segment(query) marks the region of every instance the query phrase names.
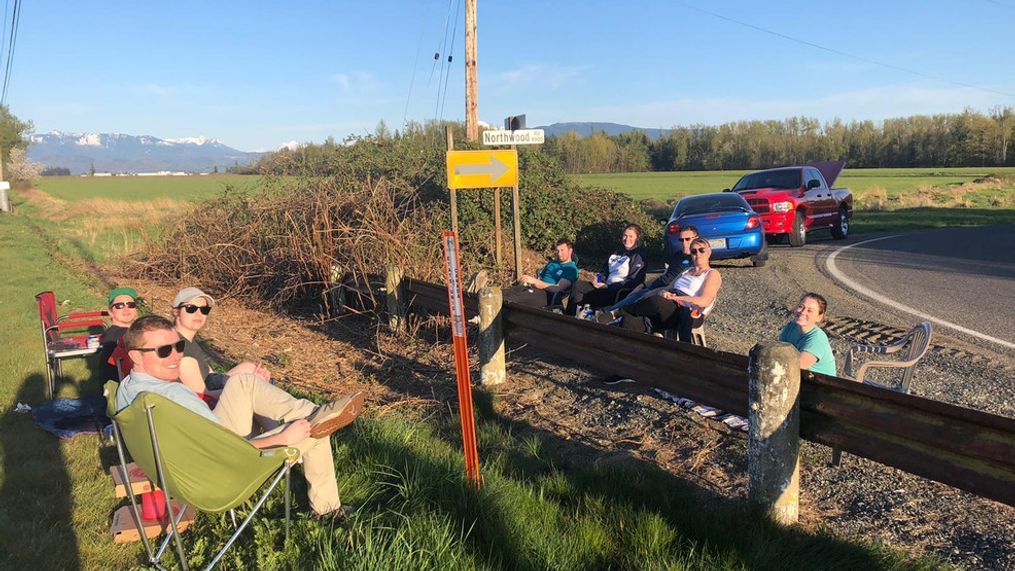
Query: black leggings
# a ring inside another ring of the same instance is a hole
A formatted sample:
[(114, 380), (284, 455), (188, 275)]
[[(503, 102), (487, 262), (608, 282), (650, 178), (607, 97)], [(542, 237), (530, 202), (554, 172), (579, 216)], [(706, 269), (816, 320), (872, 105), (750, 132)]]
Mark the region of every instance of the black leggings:
[(608, 287), (596, 289), (592, 282), (582, 280), (575, 283), (572, 288), (568, 303), (565, 309), (565, 314), (575, 316), (578, 306), (588, 304), (594, 309), (609, 306), (614, 303), (618, 290)]
[(665, 299), (660, 295), (652, 295), (621, 309), (620, 314), (622, 319), (621, 326), (626, 329), (634, 331), (646, 332), (645, 319), (649, 319), (654, 331), (661, 331), (665, 329), (676, 329), (678, 333), (678, 339), (683, 342), (691, 342), (691, 331), (694, 326), (700, 324), (703, 318), (692, 318), (690, 308)]
[(504, 300), (538, 309), (544, 309), (549, 303), (552, 298), (552, 294), (535, 288), (531, 290), (523, 286), (516, 286), (502, 290), (502, 296)]

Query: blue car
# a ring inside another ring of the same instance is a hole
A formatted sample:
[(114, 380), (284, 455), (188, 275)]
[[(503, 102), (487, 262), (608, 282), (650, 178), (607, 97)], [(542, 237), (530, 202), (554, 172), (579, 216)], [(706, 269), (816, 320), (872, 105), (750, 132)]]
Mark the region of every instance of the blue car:
[(743, 197), (735, 193), (716, 193), (690, 196), (681, 199), (677, 204), (667, 224), (665, 235), (666, 242), (665, 246), (668, 252), (679, 251), (681, 247), (678, 237), (681, 227), (691, 224), (697, 228), (700, 236), (708, 240), (712, 250), (711, 260), (717, 260), (750, 257), (754, 267), (761, 267), (766, 263), (768, 256), (761, 217), (755, 212)]

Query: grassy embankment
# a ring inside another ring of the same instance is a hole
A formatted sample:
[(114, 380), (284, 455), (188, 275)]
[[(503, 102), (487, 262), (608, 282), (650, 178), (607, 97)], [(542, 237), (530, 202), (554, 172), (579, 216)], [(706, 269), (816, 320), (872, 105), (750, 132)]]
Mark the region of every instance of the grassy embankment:
[[(964, 168), (929, 169), (846, 169), (836, 185), (850, 188), (854, 194), (856, 213), (852, 225), (852, 233), (911, 230), (951, 226), (974, 226), (1015, 223), (1015, 168)], [(630, 195), (638, 200), (651, 199), (667, 201), (691, 194), (720, 191), (733, 185), (745, 171), (706, 171), (700, 172), (590, 174), (578, 177), (582, 183), (610, 188)], [(1002, 176), (1000, 184), (982, 184), (974, 181), (988, 175)]]
[[(590, 464), (551, 434), (536, 434), (496, 414), (488, 397), (478, 394), (480, 456), (485, 479), (482, 491), (473, 491), (465, 484), (454, 416), (443, 409), (399, 415), (367, 416), (336, 436), (336, 459), (344, 500), (362, 507), (350, 522), (336, 526), (309, 518), (300, 478), (295, 492), (297, 513), (292, 543), (282, 547), (281, 502), (273, 501), (225, 561), (224, 568), (416, 569), (763, 568), (930, 568), (934, 561), (908, 561), (904, 554), (798, 529), (783, 530), (752, 516), (743, 506), (709, 496), (698, 488), (639, 461), (609, 468)], [(101, 306), (101, 286), (50, 256), (35, 225), (44, 226), (17, 194), (18, 214), (0, 217), (0, 261), (9, 277), (0, 284), (0, 318), (5, 323), (0, 371), (0, 569), (119, 569), (140, 565), (140, 545), (112, 546), (107, 519), (117, 504), (103, 467), (111, 461), (110, 449), (93, 436), (62, 442), (36, 428), (29, 416), (13, 413), (15, 402), (38, 403), (43, 397), (43, 367), (33, 296), (40, 289), (53, 288), (61, 300), (72, 300), (64, 309)], [(226, 519), (202, 516), (186, 535), (187, 546), (197, 549), (192, 565), (205, 561), (218, 543), (215, 535), (228, 527)], [(94, 388), (82, 362), (68, 367), (63, 396)]]

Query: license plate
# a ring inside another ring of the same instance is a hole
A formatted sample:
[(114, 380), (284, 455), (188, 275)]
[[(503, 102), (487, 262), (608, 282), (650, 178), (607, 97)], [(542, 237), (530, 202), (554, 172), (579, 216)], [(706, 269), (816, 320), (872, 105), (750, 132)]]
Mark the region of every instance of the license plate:
[(727, 249), (727, 239), (723, 238), (719, 239), (709, 239), (708, 241), (710, 248), (715, 249)]

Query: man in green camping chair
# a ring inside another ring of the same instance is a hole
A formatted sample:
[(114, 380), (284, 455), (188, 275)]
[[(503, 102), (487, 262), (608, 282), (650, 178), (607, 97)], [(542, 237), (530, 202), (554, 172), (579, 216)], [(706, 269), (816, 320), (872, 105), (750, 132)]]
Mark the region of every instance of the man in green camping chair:
[[(351, 423), (363, 408), (363, 393), (359, 392), (320, 406), (304, 399), (299, 399), (251, 374), (236, 375), (230, 378), (213, 410), (188, 387), (179, 382), (179, 364), (185, 342), (174, 329), (172, 322), (160, 316), (150, 315), (137, 319), (130, 327), (124, 337), (133, 368), (129, 376), (120, 384), (116, 397), (116, 410), (125, 409), (142, 392), (156, 393), (199, 415), (220, 424), (246, 439), (257, 448), (291, 446), (299, 449), (304, 461), (304, 473), (309, 485), (310, 508), (319, 515), (345, 515), (339, 496), (330, 441), (331, 434)], [(260, 435), (255, 428), (255, 415), (276, 421), (281, 425)]]

